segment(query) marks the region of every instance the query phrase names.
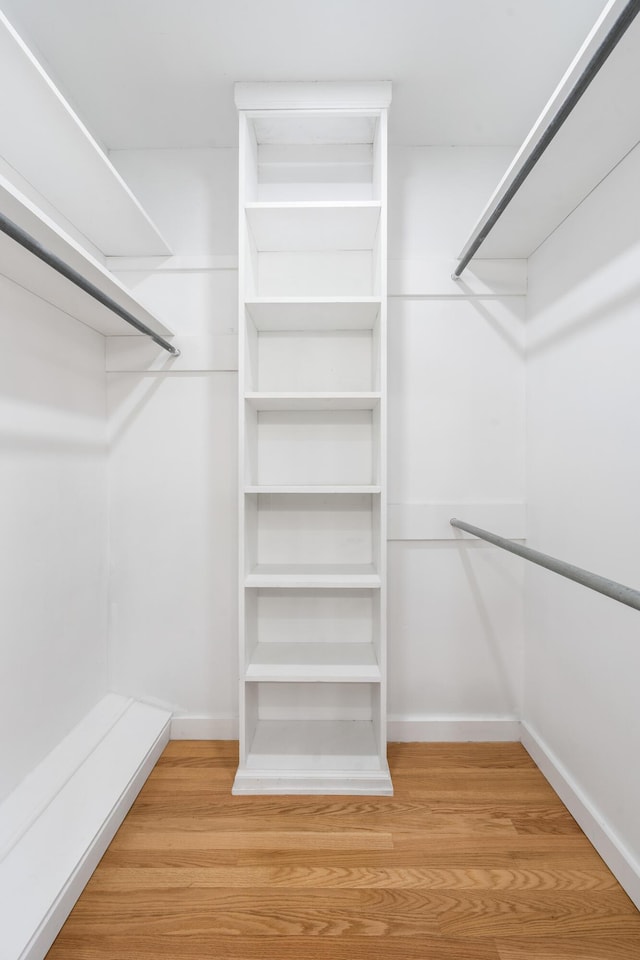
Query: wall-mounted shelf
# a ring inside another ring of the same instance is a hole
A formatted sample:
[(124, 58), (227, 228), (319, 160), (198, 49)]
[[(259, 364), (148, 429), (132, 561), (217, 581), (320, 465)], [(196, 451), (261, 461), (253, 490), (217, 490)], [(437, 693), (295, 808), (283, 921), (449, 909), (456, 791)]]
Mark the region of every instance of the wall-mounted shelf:
[[(29, 234), (40, 244), (62, 260), (155, 332), (163, 336), (171, 335), (172, 331), (142, 306), (122, 284), (78, 243), (17, 190), (10, 182), (0, 176), (0, 208), (6, 216)], [(0, 272), (4, 275), (71, 316), (106, 336), (134, 335), (137, 331), (109, 310), (4, 234), (0, 232)]]
[(104, 152), (74, 112), (4, 15), (0, 11), (0, 85), (5, 93), (0, 102), (0, 156), (26, 181), (106, 256), (168, 255), (170, 248)]
[[(636, 92), (640, 87), (640, 17), (637, 17), (608, 58), (511, 201), (475, 255), (479, 259), (527, 258), (640, 140), (640, 113)], [(628, 0), (613, 0), (607, 6), (526, 139), (470, 234), (472, 238), (490, 216), (531, 155), (544, 132), (625, 6)]]

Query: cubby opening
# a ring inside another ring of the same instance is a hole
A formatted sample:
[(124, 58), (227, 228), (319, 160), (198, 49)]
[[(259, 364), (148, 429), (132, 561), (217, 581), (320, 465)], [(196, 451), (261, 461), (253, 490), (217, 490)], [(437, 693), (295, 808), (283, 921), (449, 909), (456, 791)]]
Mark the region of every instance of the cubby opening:
[(244, 610), (246, 679), (295, 679), (299, 681), (330, 679), (380, 680), (380, 590), (282, 589), (247, 589)]
[(247, 196), (259, 201), (282, 201), (304, 199), (331, 201), (345, 199), (362, 200), (379, 199), (379, 183), (378, 116), (334, 114), (323, 111), (303, 112), (294, 117), (274, 110), (273, 116), (248, 116), (248, 138), (255, 163), (247, 180)]
[(263, 573), (289, 571), (323, 572), (328, 571), (339, 574), (376, 572), (379, 554), (379, 495), (356, 493), (258, 493), (245, 496), (246, 555), (246, 573)]
[(378, 267), (380, 240), (380, 203), (312, 204), (287, 203), (246, 206), (246, 246), (244, 268), (247, 292), (250, 297), (370, 297), (380, 294), (380, 275)]
[(246, 684), (246, 765), (247, 769), (274, 770), (378, 771), (386, 760), (381, 754), (378, 724), (380, 692), (379, 684), (357, 683), (281, 683), (258, 682)]
[(319, 392), (326, 393), (375, 392), (380, 389), (379, 303), (374, 301), (334, 302), (311, 301), (301, 302), (248, 303), (246, 313), (246, 333), (245, 384), (248, 392)]
[(379, 470), (374, 425), (379, 415), (378, 409), (283, 409), (257, 409), (248, 401), (245, 424), (246, 459), (246, 485), (267, 486), (273, 485), (296, 486), (374, 485), (378, 482)]

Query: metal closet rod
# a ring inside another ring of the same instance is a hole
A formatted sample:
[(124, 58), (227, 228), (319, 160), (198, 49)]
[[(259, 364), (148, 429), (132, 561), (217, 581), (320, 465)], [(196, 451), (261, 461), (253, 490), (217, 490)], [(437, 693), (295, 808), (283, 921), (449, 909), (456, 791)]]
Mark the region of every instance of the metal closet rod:
[(640, 11), (640, 0), (631, 0), (627, 4), (546, 128), (538, 142), (486, 222), (470, 240), (462, 255), (460, 262), (452, 275), (452, 279), (458, 280), (463, 272), (535, 166), (616, 46), (637, 15)]
[(153, 341), (175, 357), (181, 356), (179, 350), (111, 298), (56, 255), (44, 247), (34, 238), (15, 223), (0, 212), (0, 230), (31, 253), (121, 318), (141, 333), (150, 337)]
[(462, 530), (567, 578), (635, 609), (640, 610), (640, 591), (624, 585), (538, 551), (521, 545), (495, 534), (453, 518), (449, 523), (454, 527)]

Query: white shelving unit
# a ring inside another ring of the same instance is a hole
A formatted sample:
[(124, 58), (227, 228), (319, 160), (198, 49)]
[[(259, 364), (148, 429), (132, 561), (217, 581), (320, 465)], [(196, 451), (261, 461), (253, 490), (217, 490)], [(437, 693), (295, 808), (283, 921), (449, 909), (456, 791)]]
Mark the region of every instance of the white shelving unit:
[(386, 638), (385, 634), (386, 524), (386, 117), (391, 85), (376, 84), (237, 84), (235, 97), (240, 113), (240, 523), (240, 760), (233, 793), (392, 793), (386, 755)]

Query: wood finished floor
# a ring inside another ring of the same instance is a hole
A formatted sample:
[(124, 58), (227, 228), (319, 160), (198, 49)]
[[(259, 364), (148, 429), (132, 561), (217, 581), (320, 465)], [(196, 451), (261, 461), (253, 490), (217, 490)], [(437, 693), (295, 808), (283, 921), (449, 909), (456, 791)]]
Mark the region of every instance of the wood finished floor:
[(237, 754), (234, 742), (173, 741), (165, 751), (51, 949), (46, 960), (640, 960), (640, 915), (520, 744), (392, 744), (388, 750), (396, 796), (389, 798), (347, 797), (231, 797)]

